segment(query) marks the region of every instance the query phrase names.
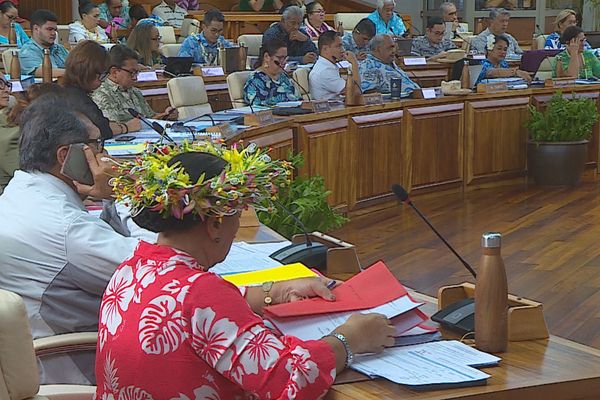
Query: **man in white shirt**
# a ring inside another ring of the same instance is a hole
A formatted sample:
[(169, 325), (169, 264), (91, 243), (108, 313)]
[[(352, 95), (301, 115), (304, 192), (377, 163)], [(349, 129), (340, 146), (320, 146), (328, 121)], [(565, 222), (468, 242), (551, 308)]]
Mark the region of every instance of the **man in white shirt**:
[(177, 5), (175, 0), (164, 0), (151, 11), (153, 15), (160, 18), (171, 26), (177, 28), (181, 28), (184, 19), (187, 14), (187, 11), (181, 7)]
[[(339, 62), (346, 59), (351, 63), (352, 69), (356, 74), (358, 70), (358, 62), (353, 52), (347, 52), (345, 57), (342, 42), (342, 37), (336, 31), (329, 31), (321, 34), (318, 41), (319, 53), (320, 55), (309, 75), (309, 82), (311, 95), (314, 100), (336, 100), (341, 98), (341, 95), (345, 93), (346, 82), (340, 75), (339, 68)], [(359, 87), (361, 82), (358, 82)]]
[[(103, 142), (98, 128), (85, 116), (89, 111), (81, 104), (52, 93), (38, 98), (24, 111), (21, 128), (20, 167), (0, 198), (0, 288), (15, 292), (24, 298), (34, 338), (70, 332), (96, 331), (100, 301), (106, 286), (117, 266), (132, 254), (139, 240), (118, 234), (104, 221), (88, 213), (82, 201), (88, 195), (100, 198), (110, 198), (111, 188), (108, 182), (112, 164), (102, 152)], [(82, 352), (71, 355), (60, 355), (39, 359), (40, 376), (43, 383), (93, 383), (94, 354)], [(94, 179), (93, 187), (77, 183), (61, 173), (70, 145), (81, 144)]]

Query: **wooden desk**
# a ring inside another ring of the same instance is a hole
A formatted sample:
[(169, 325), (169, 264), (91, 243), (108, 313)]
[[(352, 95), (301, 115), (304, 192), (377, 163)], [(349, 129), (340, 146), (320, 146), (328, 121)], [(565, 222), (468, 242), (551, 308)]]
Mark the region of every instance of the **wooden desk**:
[[(486, 386), (418, 392), (382, 379), (335, 385), (331, 389), (326, 398), (331, 400), (352, 399), (358, 400), (383, 399), (420, 399), (435, 400), (440, 399), (515, 400), (588, 400), (597, 399), (600, 392), (600, 351), (552, 335), (549, 339), (519, 342), (509, 342), (508, 351), (499, 355), (502, 359), (500, 366), (481, 369), (491, 375)], [(436, 310), (436, 299), (413, 292), (415, 298), (428, 303), (423, 309), (429, 315)], [(339, 378), (348, 378), (348, 372), (344, 372)], [(453, 337), (444, 332), (445, 336)]]

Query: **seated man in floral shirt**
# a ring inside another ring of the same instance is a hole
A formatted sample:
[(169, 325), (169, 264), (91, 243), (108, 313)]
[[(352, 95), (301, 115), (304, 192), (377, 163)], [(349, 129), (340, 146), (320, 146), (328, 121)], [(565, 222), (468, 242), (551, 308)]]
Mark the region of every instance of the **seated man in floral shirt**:
[(203, 21), (203, 29), (201, 33), (197, 35), (192, 35), (185, 39), (179, 52), (179, 57), (193, 57), (195, 63), (210, 65), (216, 65), (218, 60), (218, 51), (220, 46), (229, 47), (233, 47), (232, 43), (228, 41), (222, 36), (224, 23), (224, 16), (219, 10), (209, 10), (205, 15)]
[(419, 85), (412, 81), (406, 73), (394, 63), (395, 49), (395, 45), (390, 35), (377, 35), (372, 39), (371, 46), (371, 52), (364, 61), (359, 63), (359, 70), (361, 81), (361, 87), (363, 91), (375, 91), (383, 93), (390, 93), (391, 89), (391, 78), (402, 78), (402, 91), (409, 93), (420, 88)]

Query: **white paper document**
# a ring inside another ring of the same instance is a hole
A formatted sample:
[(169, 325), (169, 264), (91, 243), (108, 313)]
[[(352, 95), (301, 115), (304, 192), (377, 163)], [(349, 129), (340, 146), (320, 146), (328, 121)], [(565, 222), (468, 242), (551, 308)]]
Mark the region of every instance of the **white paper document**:
[(235, 242), (232, 244), (231, 249), (226, 258), (223, 262), (217, 264), (211, 268), (211, 272), (221, 275), (240, 273), (266, 269), (281, 266), (282, 264), (269, 257), (270, 254), (290, 244), (289, 240), (280, 242), (266, 243), (257, 243)]
[(383, 353), (376, 355), (357, 356), (352, 368), (371, 377), (381, 377), (397, 383), (414, 386), (438, 385), (475, 384), (485, 382), (489, 375), (472, 367), (471, 365), (489, 365), (497, 363), (500, 359), (489, 354), (481, 352), (457, 341), (440, 341), (403, 347), (387, 348)]
[[(417, 308), (424, 303), (414, 302), (410, 297), (405, 295), (393, 301), (371, 309), (356, 311), (315, 315), (293, 318), (285, 318), (272, 321), (282, 333), (300, 338), (302, 340), (316, 340), (330, 333), (336, 328), (346, 322), (349, 317), (356, 312), (367, 313), (375, 312), (386, 315), (390, 319), (394, 318)], [(413, 326), (423, 321), (420, 319), (415, 321)], [(410, 329), (410, 326), (405, 329)]]

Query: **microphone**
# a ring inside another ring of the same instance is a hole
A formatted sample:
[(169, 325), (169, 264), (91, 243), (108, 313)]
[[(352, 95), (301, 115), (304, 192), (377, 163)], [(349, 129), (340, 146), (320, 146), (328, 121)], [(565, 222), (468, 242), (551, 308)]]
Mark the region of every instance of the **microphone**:
[(419, 209), (414, 205), (410, 199), (408, 194), (402, 186), (398, 184), (393, 184), (391, 188), (394, 194), (404, 203), (412, 207), (412, 208), (419, 216), (431, 229), (438, 237), (459, 260), (470, 273), (476, 278), (476, 274), (474, 270), (456, 251), (435, 228)]
[(293, 77), (293, 74), (288, 73), (283, 67), (279, 61), (280, 60), (274, 60), (275, 65), (277, 65), (292, 81), (298, 85), (298, 86), (307, 97), (309, 101), (312, 100), (310, 95), (306, 89)]
[(207, 117), (211, 120), (212, 126), (216, 125), (215, 121), (211, 114), (213, 113), (206, 113), (201, 115), (190, 118), (183, 121), (179, 121), (175, 122), (172, 126), (182, 126), (190, 122), (196, 121), (203, 117)]
[(161, 137), (161, 144), (164, 137), (172, 143), (176, 142), (167, 134), (165, 130), (160, 124), (155, 121), (151, 123), (151, 122), (144, 118), (142, 114), (136, 110), (132, 108), (128, 108), (127, 110), (129, 114), (138, 119), (146, 125), (158, 133)]
[[(406, 38), (407, 37), (411, 34), (410, 30), (415, 30), (418, 36), (422, 36), (424, 34), (414, 25), (415, 24), (411, 22), (409, 29), (408, 28), (402, 36)], [(399, 16), (398, 14), (399, 18), (402, 18)]]
[(305, 237), (305, 242), (290, 245), (282, 248), (269, 255), (269, 257), (285, 265), (299, 262), (309, 267), (314, 267), (322, 271), (326, 270), (327, 248), (324, 244), (317, 242), (312, 242), (305, 226), (293, 213), (277, 200), (273, 200), (273, 204), (277, 206), (286, 214), (293, 219), (296, 224), (302, 231)]

